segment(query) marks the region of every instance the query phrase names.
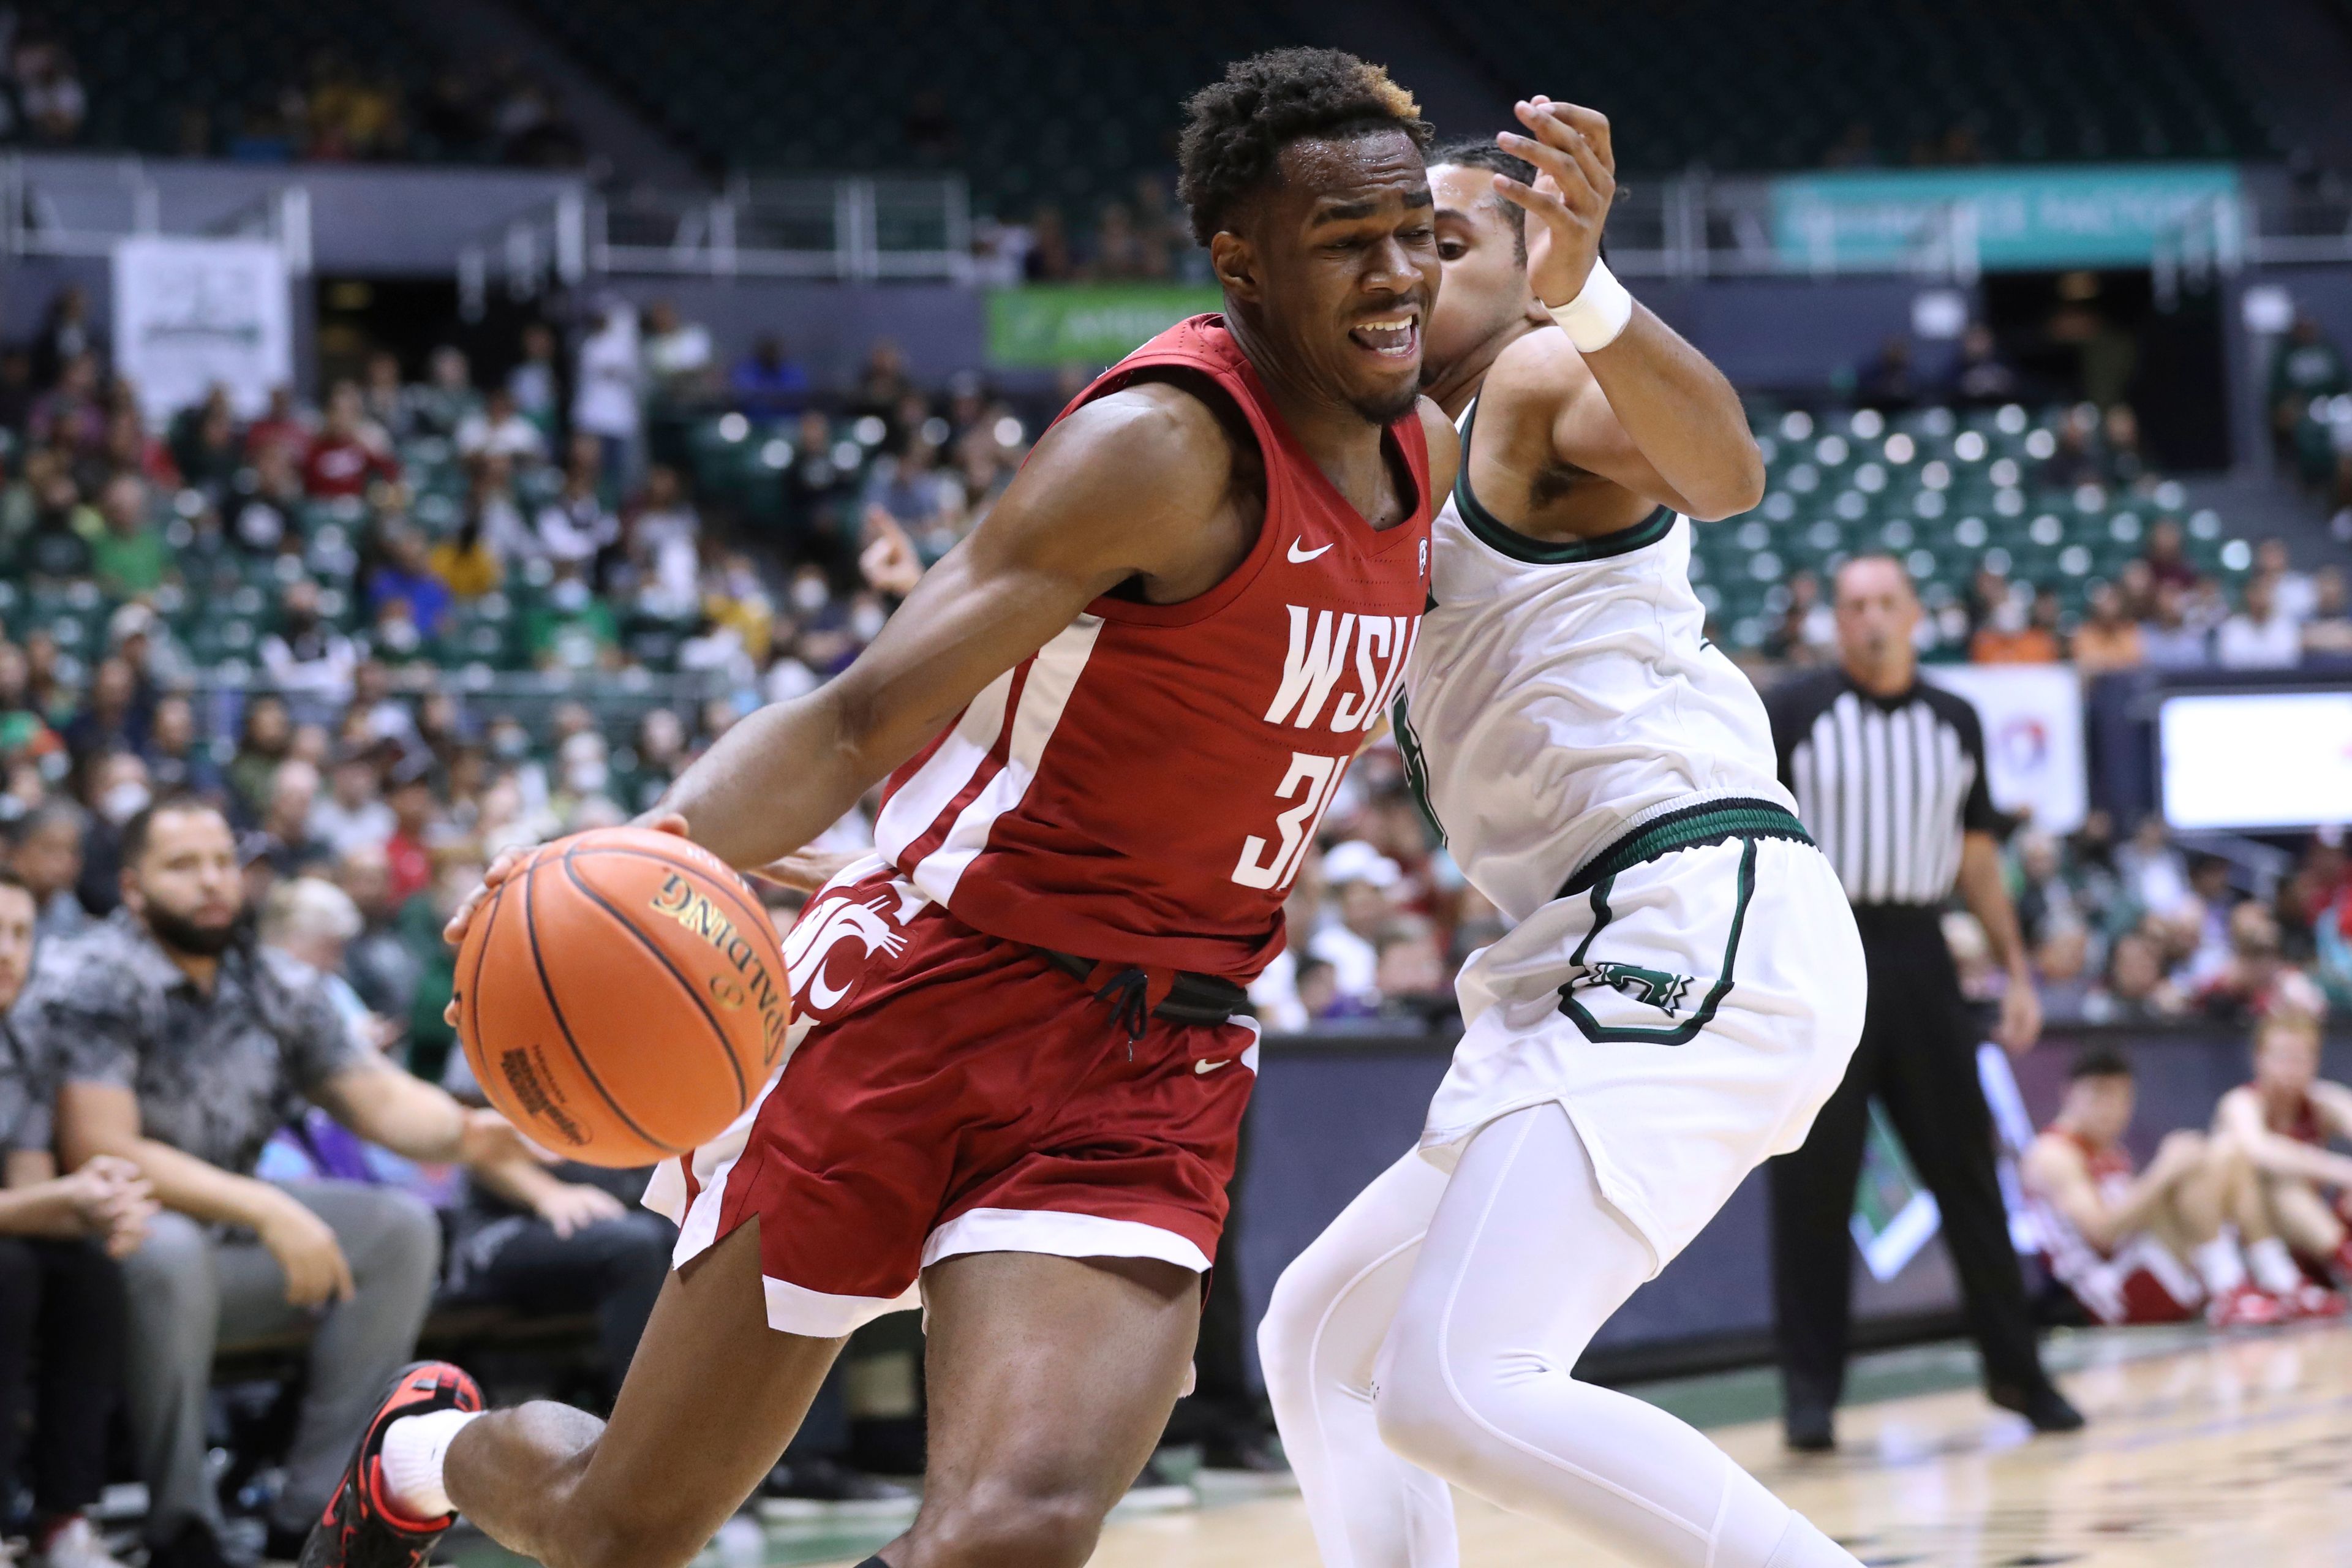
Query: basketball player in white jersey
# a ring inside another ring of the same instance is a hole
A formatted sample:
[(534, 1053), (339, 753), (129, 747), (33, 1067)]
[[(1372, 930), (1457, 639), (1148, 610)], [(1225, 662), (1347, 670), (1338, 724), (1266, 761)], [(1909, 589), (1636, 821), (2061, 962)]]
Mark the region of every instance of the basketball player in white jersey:
[(1845, 897), (1779, 783), (1764, 707), (1746, 678), (1708, 641), (1687, 571), (1693, 520), (1745, 511), (1759, 499), (1763, 468), (1735, 393), (1705, 358), (1631, 299), (1598, 258), (1614, 181), (1608, 122), (1594, 111), (1538, 98), (1517, 108), (1527, 131), (1482, 145), (1432, 158), (1444, 281), (1428, 329), (1424, 385), (1463, 433), (1461, 479), (1435, 525), (1433, 593), (1394, 725), (1411, 773), (1467, 878), (1516, 923), (1468, 962), (1457, 984), (1466, 1029), (1417, 1148), (1377, 1179), (1283, 1275), (1259, 1337), (1269, 1391), (1327, 1568), (1438, 1568), (1458, 1561), (1447, 1481), (1515, 1511), (1553, 1521), (1643, 1568), (1851, 1568), (1855, 1561), (1686, 1425), (1639, 1400), (1574, 1380), (1571, 1367), (1599, 1326), (1691, 1239), (1755, 1164), (1798, 1145), (1843, 1075), (1864, 1018), (1864, 960)]

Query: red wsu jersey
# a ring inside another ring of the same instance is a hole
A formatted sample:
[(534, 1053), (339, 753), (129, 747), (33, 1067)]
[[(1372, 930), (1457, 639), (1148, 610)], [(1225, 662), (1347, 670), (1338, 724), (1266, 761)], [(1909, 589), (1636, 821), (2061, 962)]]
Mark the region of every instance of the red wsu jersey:
[(987, 686), (939, 738), (890, 777), (875, 832), (879, 851), (919, 888), (981, 932), (1095, 959), (1250, 979), (1283, 947), (1283, 900), (1346, 767), (1399, 687), (1427, 598), (1431, 519), (1425, 440), (1417, 412), (1395, 421), (1386, 437), (1403, 455), (1422, 500), (1409, 521), (1377, 531), (1337, 491), (1284, 425), (1263, 384), (1217, 314), (1181, 321), (1131, 354), (1073, 401), (1072, 408), (1125, 386), (1147, 367), (1182, 367), (1211, 376), (1245, 414), (1263, 455), (1267, 500), (1259, 537), (1248, 556), (1208, 593), (1173, 605), (1102, 597), (1035, 654)]

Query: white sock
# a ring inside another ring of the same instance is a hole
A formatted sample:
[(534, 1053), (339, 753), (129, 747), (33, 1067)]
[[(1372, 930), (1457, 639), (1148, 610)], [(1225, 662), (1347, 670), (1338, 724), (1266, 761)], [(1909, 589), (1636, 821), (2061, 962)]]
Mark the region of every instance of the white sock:
[(2234, 1233), (2226, 1227), (2221, 1234), (2194, 1248), (2192, 1258), (2194, 1267), (2210, 1294), (2217, 1299), (2237, 1289), (2246, 1281), (2246, 1268)]
[(2265, 1291), (2274, 1295), (2285, 1294), (2298, 1289), (2305, 1281), (2305, 1277), (2281, 1238), (2269, 1236), (2251, 1244), (2245, 1249), (2246, 1263), (2257, 1284)]
[(437, 1521), (456, 1511), (445, 1488), (443, 1467), (447, 1447), (458, 1431), (485, 1413), (446, 1409), (396, 1419), (386, 1429), (380, 1456), (390, 1503), (408, 1519), (418, 1521)]

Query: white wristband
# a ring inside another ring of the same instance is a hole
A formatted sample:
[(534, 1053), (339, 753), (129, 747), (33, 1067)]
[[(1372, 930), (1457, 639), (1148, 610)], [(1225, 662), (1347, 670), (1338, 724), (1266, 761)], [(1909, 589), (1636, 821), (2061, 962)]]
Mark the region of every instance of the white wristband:
[(1589, 354), (1608, 346), (1622, 333), (1631, 320), (1633, 303), (1632, 295), (1615, 278), (1604, 261), (1597, 258), (1579, 295), (1562, 306), (1547, 308), (1555, 322), (1565, 331), (1579, 352)]

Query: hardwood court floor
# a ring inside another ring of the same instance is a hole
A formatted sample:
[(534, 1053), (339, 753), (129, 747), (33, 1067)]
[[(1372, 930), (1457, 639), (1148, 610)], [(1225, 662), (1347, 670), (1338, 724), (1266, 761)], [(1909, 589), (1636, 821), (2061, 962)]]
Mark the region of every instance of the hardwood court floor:
[[(1927, 1393), (1843, 1411), (1839, 1455), (1801, 1460), (1783, 1452), (1772, 1421), (1712, 1427), (1711, 1437), (1874, 1568), (2340, 1568), (2352, 1563), (2352, 1327), (2326, 1326), (2222, 1339), (2168, 1332), (2078, 1337), (2066, 1360), (2081, 1363), (2062, 1380), (2093, 1422), (2080, 1436), (2031, 1439), (2021, 1421), (1992, 1410), (1972, 1391)], [(1297, 1499), (1282, 1496), (1113, 1524), (1092, 1568), (1309, 1568), (1318, 1562)], [(1460, 1510), (1464, 1568), (1558, 1568), (1609, 1561), (1557, 1532), (1465, 1498)]]

